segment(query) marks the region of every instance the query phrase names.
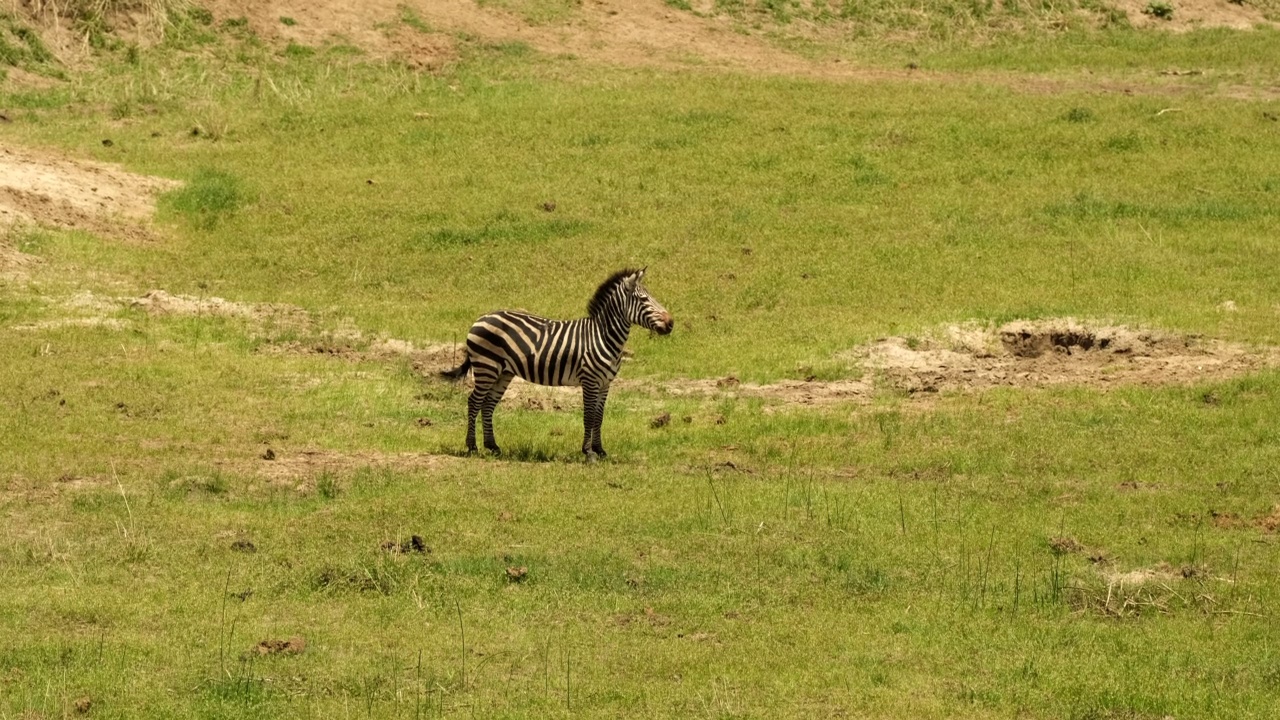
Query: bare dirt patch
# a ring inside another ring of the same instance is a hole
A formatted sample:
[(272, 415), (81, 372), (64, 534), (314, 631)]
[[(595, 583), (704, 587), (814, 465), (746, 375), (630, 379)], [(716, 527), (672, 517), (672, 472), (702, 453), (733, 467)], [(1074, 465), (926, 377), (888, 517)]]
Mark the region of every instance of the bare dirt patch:
[(1270, 514), (1262, 515), (1255, 520), (1256, 526), (1268, 533), (1276, 533), (1280, 528), (1280, 505), (1276, 505), (1273, 509)]
[(1117, 0), (1114, 5), (1126, 14), (1133, 27), (1167, 30), (1173, 32), (1184, 32), (1201, 28), (1226, 28), (1246, 30), (1256, 27), (1273, 25), (1256, 6), (1242, 2), (1237, 4), (1227, 0), (1177, 0), (1167, 3), (1173, 10), (1167, 18), (1159, 17), (1148, 9), (1154, 4), (1149, 0)]
[(271, 639), (261, 641), (248, 652), (246, 656), (261, 656), (279, 654), (289, 655), (302, 653), (306, 648), (306, 639), (300, 636), (295, 636), (285, 640)]
[(392, 0), (363, 0), (359, 2), (317, 2), (305, 0), (273, 0), (266, 2), (246, 0), (214, 0), (205, 4), (219, 23), (243, 18), (256, 36), (276, 45), (292, 43), (309, 46), (345, 44), (357, 47), (377, 59), (394, 58), (413, 68), (428, 71), (439, 70), (458, 57), (457, 43), (453, 36), (434, 30), (431, 24), (420, 22), (415, 5), (433, 6), (435, 0), (425, 3), (409, 3)]
[(9, 244), (4, 239), (0, 239), (0, 280), (15, 280), (25, 277), (29, 269), (40, 262), (39, 258), (22, 252)]
[(132, 173), (110, 164), (65, 157), (51, 152), (12, 147), (0, 151), (0, 226), (27, 223), (59, 228), (83, 230), (110, 237), (138, 240), (150, 239), (153, 235), (148, 222), (155, 210), (155, 198), (160, 193), (179, 186), (177, 181)]
[(874, 386), (866, 379), (852, 379), (829, 381), (782, 380), (774, 383), (761, 384), (741, 382), (731, 376), (717, 379), (680, 379), (656, 384), (643, 381), (618, 381), (615, 386), (631, 389), (647, 389), (678, 397), (756, 398), (787, 405), (820, 406), (846, 402), (868, 402), (874, 396)]
[(348, 452), (321, 450), (304, 450), (295, 452), (276, 451), (274, 460), (258, 463), (258, 472), (274, 485), (288, 485), (301, 492), (309, 491), (317, 477), (327, 473), (336, 476), (348, 475), (357, 470), (368, 468), (384, 468), (400, 471), (418, 471), (439, 469), (456, 459), (450, 456), (414, 453)]
[(159, 289), (152, 290), (137, 298), (116, 298), (115, 302), (126, 303), (131, 307), (144, 310), (152, 315), (184, 315), (230, 317), (260, 322), (281, 322), (297, 325), (309, 324), (310, 318), (304, 309), (292, 305), (271, 303), (247, 303), (228, 300), (213, 296), (203, 296), (175, 295)]
[(1123, 385), (1176, 385), (1226, 378), (1279, 364), (1280, 359), (1275, 350), (1252, 350), (1242, 345), (1189, 335), (1064, 319), (1013, 322), (993, 328), (970, 324), (950, 326), (938, 338), (885, 338), (848, 354), (892, 386), (912, 394), (954, 390), (971, 390), (1002, 386), (1039, 387), (1067, 384), (1099, 388)]

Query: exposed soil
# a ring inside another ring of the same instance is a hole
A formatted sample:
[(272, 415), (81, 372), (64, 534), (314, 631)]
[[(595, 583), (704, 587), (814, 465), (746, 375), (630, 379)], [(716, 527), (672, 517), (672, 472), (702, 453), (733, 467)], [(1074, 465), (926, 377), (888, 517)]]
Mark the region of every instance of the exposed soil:
[(296, 452), (277, 451), (275, 459), (269, 462), (261, 462), (257, 470), (273, 484), (293, 486), (297, 491), (306, 492), (313, 489), (315, 478), (324, 473), (345, 475), (359, 469), (372, 467), (389, 468), (399, 471), (431, 470), (444, 466), (456, 459), (450, 456), (421, 453), (344, 452), (321, 450), (305, 450)]
[(1269, 533), (1276, 533), (1280, 528), (1280, 505), (1276, 505), (1273, 509), (1270, 514), (1262, 515), (1255, 520), (1255, 524), (1261, 529)]
[(136, 240), (150, 239), (153, 235), (148, 222), (155, 209), (155, 196), (180, 185), (177, 181), (131, 173), (113, 165), (65, 157), (54, 153), (8, 146), (0, 154), (0, 226), (25, 223), (90, 231), (104, 236)]
[(1184, 32), (1200, 28), (1212, 28), (1217, 27), (1246, 30), (1262, 25), (1273, 25), (1256, 6), (1244, 2), (1237, 4), (1227, 0), (1175, 0), (1169, 3), (1174, 9), (1170, 17), (1162, 18), (1146, 11), (1153, 3), (1149, 0), (1117, 0), (1112, 4), (1125, 13), (1133, 27), (1160, 29), (1176, 32)]
[(942, 338), (911, 339), (893, 336), (851, 352), (848, 356), (879, 375), (887, 384), (912, 394), (954, 390), (969, 390), (1003, 386), (1040, 387), (1067, 384), (1099, 388), (1121, 385), (1175, 385), (1225, 378), (1280, 364), (1280, 356), (1275, 349), (1253, 350), (1242, 345), (1188, 335), (1085, 322), (1068, 318), (1012, 322), (994, 329), (973, 324), (946, 327)]
[(274, 639), (263, 640), (251, 649), (248, 654), (260, 656), (278, 654), (301, 654), (306, 648), (306, 639), (300, 636), (295, 636), (286, 640)]
[(38, 257), (23, 253), (11, 245), (4, 239), (0, 238), (0, 280), (15, 280), (25, 277), (28, 269), (40, 262)]
[[(354, 46), (375, 58), (394, 58), (413, 68), (430, 71), (442, 68), (458, 57), (457, 43), (452, 35), (435, 31), (435, 23), (404, 19), (418, 17), (424, 13), (420, 5), (431, 8), (438, 0), (417, 3), (392, 0), (363, 0), (359, 2), (293, 0), (273, 0), (266, 2), (251, 0), (213, 0), (202, 4), (212, 12), (217, 23), (244, 18), (255, 35), (271, 43), (283, 45), (291, 42), (308, 46), (343, 44)], [(475, 13), (484, 12), (470, 3)]]
[(186, 295), (175, 295), (162, 290), (152, 290), (137, 298), (115, 298), (109, 301), (144, 310), (153, 315), (188, 315), (242, 318), (250, 321), (282, 323), (300, 327), (310, 323), (310, 318), (304, 309), (292, 305), (269, 303), (243, 303), (212, 296), (197, 297)]
[(744, 383), (731, 377), (716, 379), (679, 379), (656, 384), (643, 381), (633, 382), (622, 380), (615, 383), (616, 387), (635, 389), (644, 388), (678, 397), (758, 398), (786, 405), (819, 406), (848, 402), (869, 401), (874, 393), (874, 387), (869, 380), (859, 379), (855, 380), (817, 381), (784, 380), (766, 384)]

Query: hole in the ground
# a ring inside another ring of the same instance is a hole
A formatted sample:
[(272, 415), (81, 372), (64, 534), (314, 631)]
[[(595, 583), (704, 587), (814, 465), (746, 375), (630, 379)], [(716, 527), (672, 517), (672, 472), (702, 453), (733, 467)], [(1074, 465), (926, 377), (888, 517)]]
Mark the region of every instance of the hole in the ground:
[(1069, 349), (1074, 347), (1078, 347), (1084, 350), (1089, 350), (1095, 345), (1095, 337), (1092, 333), (1073, 331), (1066, 331), (1064, 332), (1051, 332), (1049, 335), (1049, 341), (1054, 346)]

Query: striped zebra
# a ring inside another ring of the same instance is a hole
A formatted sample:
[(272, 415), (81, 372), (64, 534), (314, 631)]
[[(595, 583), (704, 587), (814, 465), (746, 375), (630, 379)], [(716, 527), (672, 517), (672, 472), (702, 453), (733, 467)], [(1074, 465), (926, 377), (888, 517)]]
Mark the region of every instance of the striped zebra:
[(646, 270), (625, 269), (612, 275), (599, 286), (588, 305), (588, 317), (575, 320), (552, 320), (520, 311), (498, 311), (479, 318), (468, 331), (465, 360), (459, 367), (439, 373), (446, 379), (459, 380), (470, 371), (474, 374), (474, 388), (468, 400), (467, 451), (476, 452), (475, 422), (478, 414), (482, 415), (485, 448), (499, 455), (492, 424), (492, 414), (514, 376), (540, 385), (583, 387), (584, 435), (582, 450), (588, 461), (605, 456), (600, 433), (608, 391), (619, 370), (623, 349), (633, 325), (639, 325), (664, 336), (672, 331), (674, 322), (670, 313), (641, 284)]

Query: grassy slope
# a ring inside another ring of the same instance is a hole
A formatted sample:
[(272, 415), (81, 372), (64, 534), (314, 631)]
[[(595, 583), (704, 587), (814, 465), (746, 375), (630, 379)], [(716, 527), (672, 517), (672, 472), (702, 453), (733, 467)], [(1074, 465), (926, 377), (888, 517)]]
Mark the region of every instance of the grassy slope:
[[(123, 296), (152, 289), (301, 304), (330, 325), (349, 315), (361, 329), (422, 341), (451, 339), (481, 310), (512, 304), (564, 315), (577, 313), (597, 279), (618, 265), (650, 263), (653, 289), (681, 319), (680, 332), (661, 342), (637, 337), (627, 375), (780, 378), (865, 338), (963, 318), (1065, 313), (1130, 318), (1245, 340), (1275, 342), (1278, 129), (1261, 115), (1275, 103), (1224, 99), (1195, 84), (1173, 104), (1168, 97), (1030, 93), (966, 82), (846, 83), (599, 70), (530, 56), (516, 47), (484, 51), (448, 76), (430, 79), (329, 55), (265, 59), (254, 45), (226, 44), (193, 59), (161, 54), (48, 95), (7, 98), (29, 108), (13, 135), (192, 181), (161, 210), (170, 241), (130, 246), (73, 233), (36, 233), (18, 241), (49, 262), (0, 294), (5, 489), (0, 564), (12, 588), (0, 597), (0, 712), (60, 715), (87, 694), (97, 716), (546, 715), (1040, 717), (1274, 717), (1276, 700), (1274, 537), (1247, 523), (1275, 503), (1277, 374), (1193, 389), (1016, 391), (946, 398), (925, 410), (890, 396), (867, 408), (766, 412), (759, 401), (698, 401), (624, 393), (612, 400), (606, 430), (615, 464), (576, 466), (574, 413), (501, 409), (498, 429), (512, 455), (551, 462), (444, 459), (425, 469), (348, 468), (267, 482), (261, 451), (451, 452), (460, 447), (462, 391), (418, 380), (406, 363), (256, 354), (252, 328), (216, 318), (158, 319), (116, 310), (134, 329), (11, 330), (11, 325), (61, 316), (57, 300), (79, 290)], [(1055, 557), (1045, 539), (1073, 535), (1120, 571), (1166, 565), (1195, 572), (1132, 598), (1163, 603), (1120, 621), (1087, 609), (1107, 592), (1087, 552)], [(299, 634), (310, 644), (299, 657), (242, 658), (258, 640)], [(389, 555), (378, 543), (423, 535), (430, 555)], [(1025, 47), (1014, 55), (1053, 65), (1053, 53)], [(661, 410), (678, 420), (658, 431), (644, 421)], [(1209, 511), (1239, 515), (1240, 527), (1218, 527)], [(506, 566), (528, 567), (524, 584), (505, 582)], [(1169, 41), (1194, 59), (1199, 39)], [(231, 550), (235, 538), (251, 538), (258, 553)], [(191, 137), (193, 124), (222, 138)]]

